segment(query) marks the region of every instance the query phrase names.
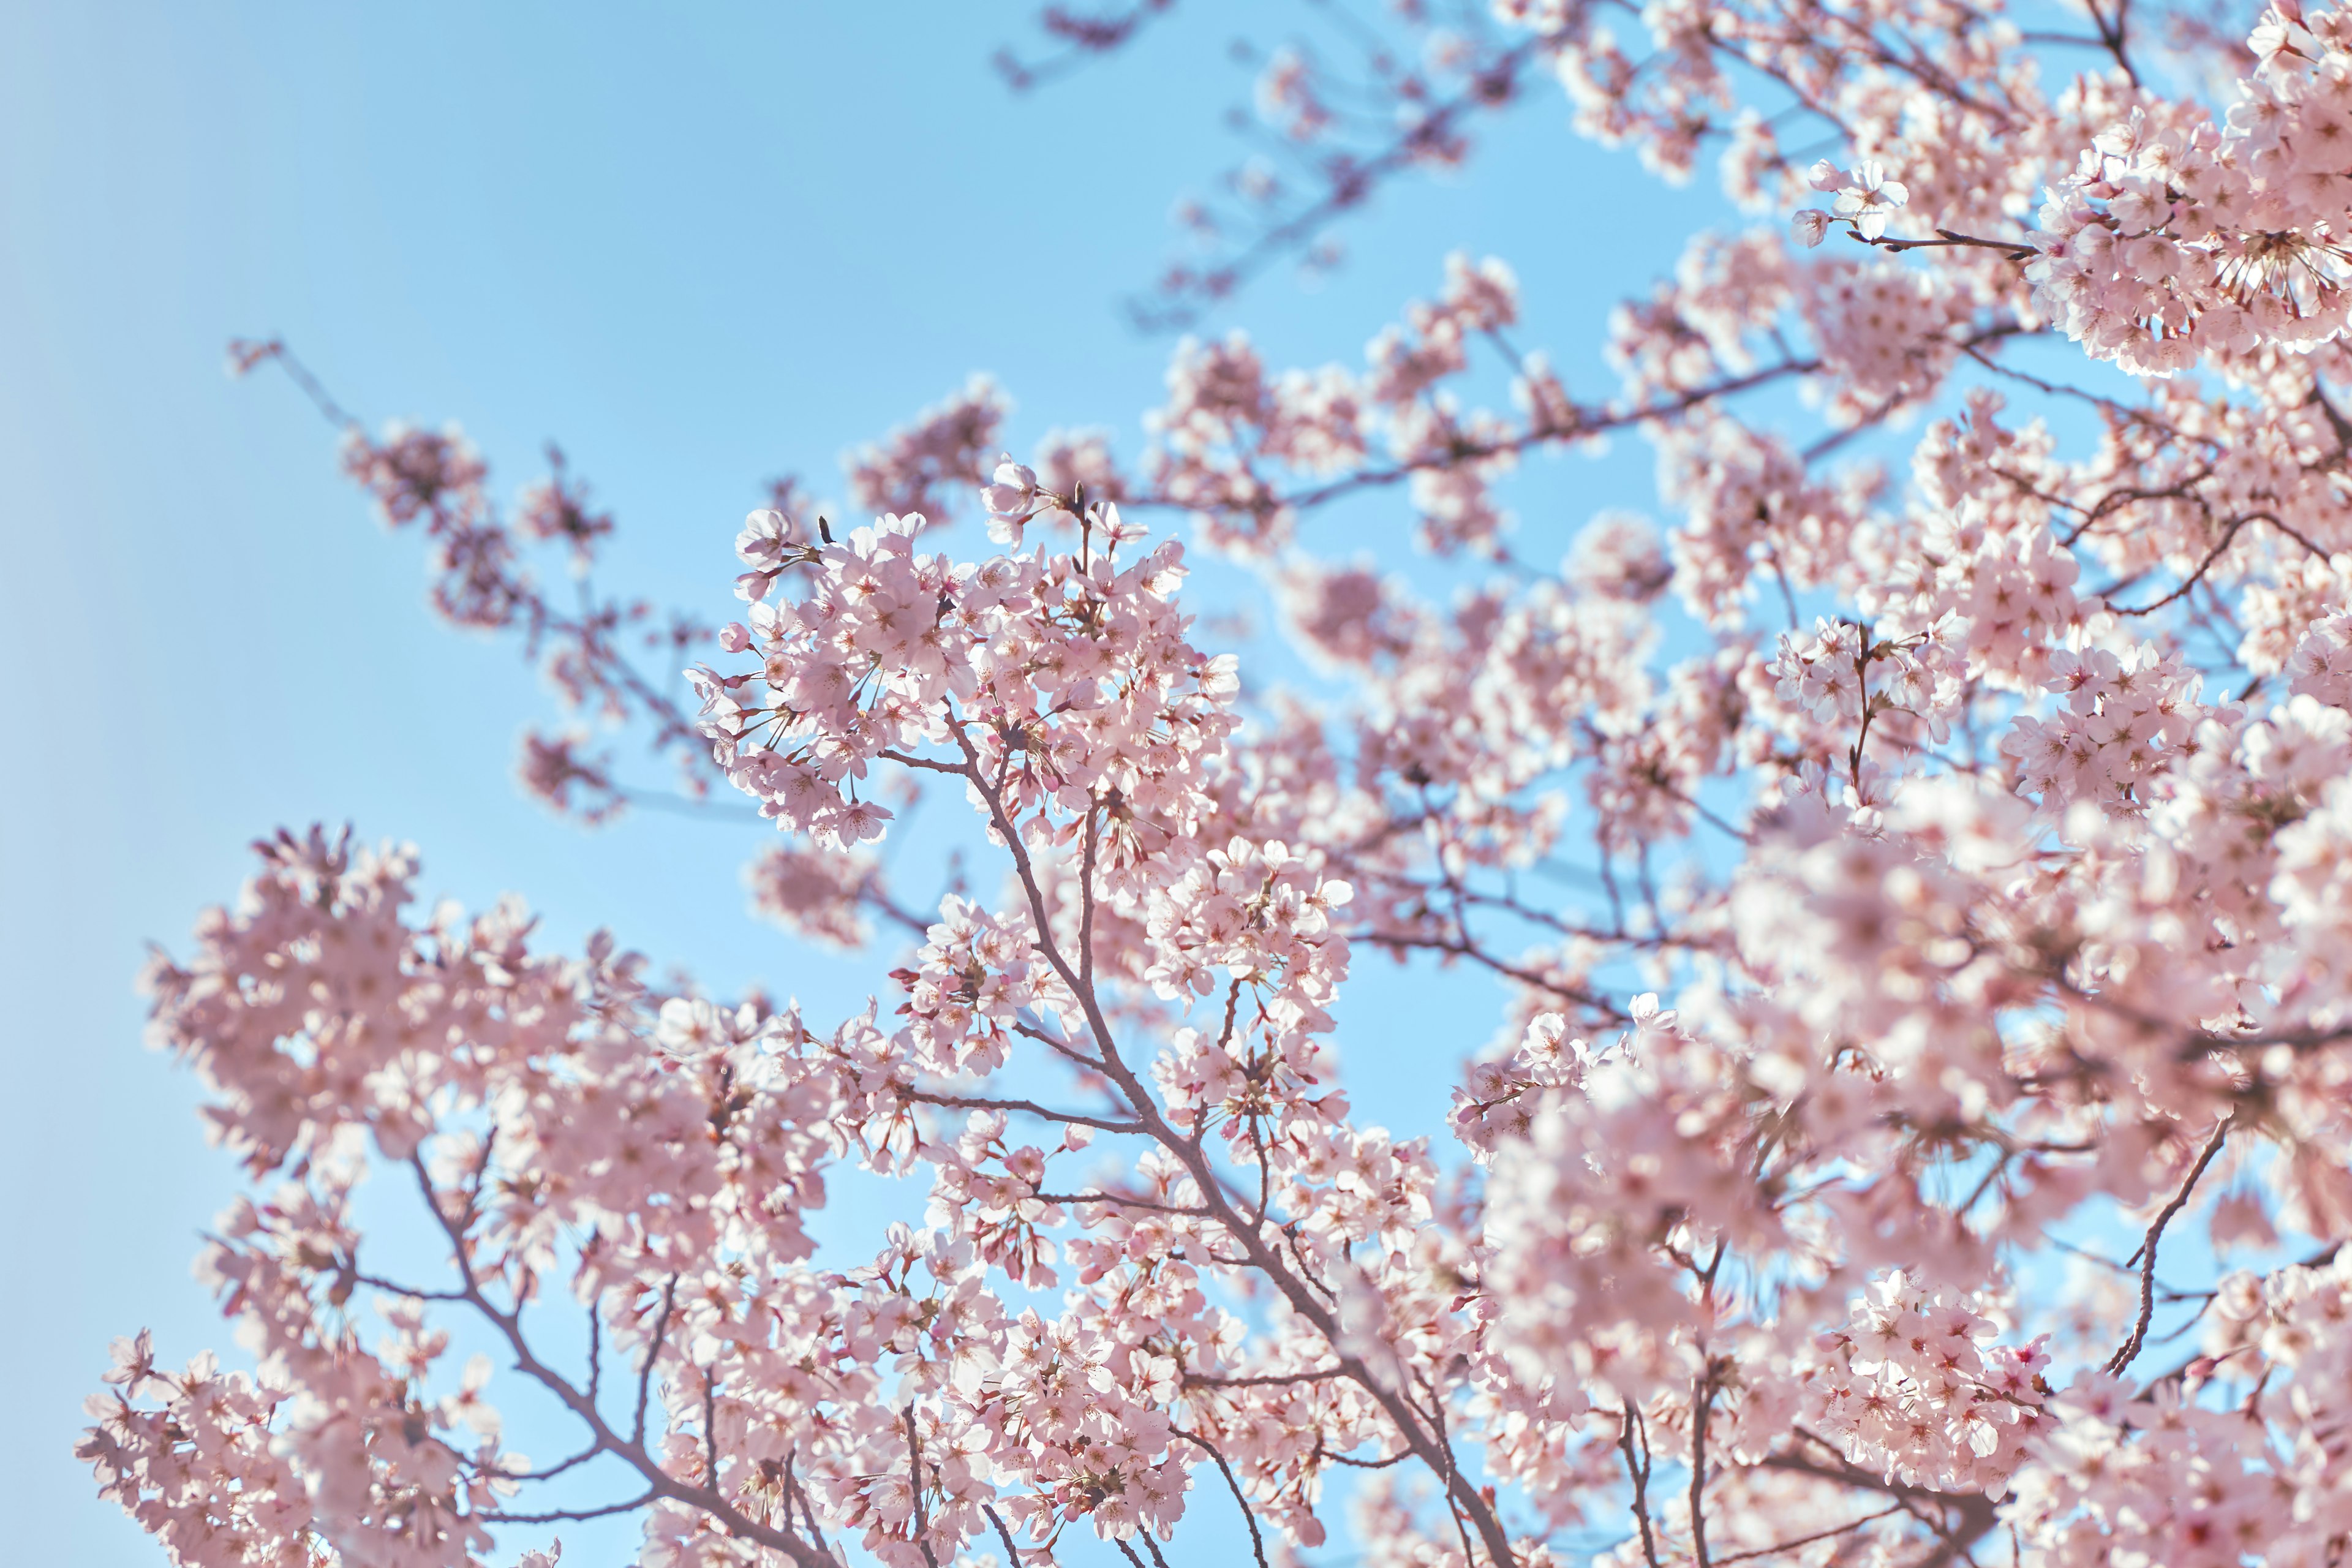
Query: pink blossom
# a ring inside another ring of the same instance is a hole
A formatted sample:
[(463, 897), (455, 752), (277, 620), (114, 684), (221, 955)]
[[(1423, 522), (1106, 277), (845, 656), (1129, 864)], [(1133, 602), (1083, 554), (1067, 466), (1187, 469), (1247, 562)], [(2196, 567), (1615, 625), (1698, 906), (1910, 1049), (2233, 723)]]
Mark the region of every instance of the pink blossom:
[(1832, 210), (1837, 217), (1848, 221), (1864, 238), (1874, 240), (1883, 236), (1889, 214), (1908, 202), (1908, 187), (1890, 177), (1878, 161), (1866, 159), (1858, 163), (1839, 190)]

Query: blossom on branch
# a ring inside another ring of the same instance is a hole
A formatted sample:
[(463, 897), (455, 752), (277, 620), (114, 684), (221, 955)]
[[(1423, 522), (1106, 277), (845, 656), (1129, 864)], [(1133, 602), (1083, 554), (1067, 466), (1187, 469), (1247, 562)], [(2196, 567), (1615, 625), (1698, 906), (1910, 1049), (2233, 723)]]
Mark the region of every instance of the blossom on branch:
[[(430, 536), (445, 616), (513, 631), (575, 704), (648, 738), (772, 826), (747, 871), (757, 911), (870, 970), (871, 1001), (837, 1017), (650, 979), (606, 934), (559, 953), (520, 904), (420, 907), (415, 853), (316, 831), (263, 840), (244, 894), (147, 972), (155, 1039), (199, 1079), (208, 1128), (249, 1173), (199, 1260), (251, 1366), (161, 1362), (146, 1335), (121, 1343), (79, 1450), (100, 1484), (182, 1563), (429, 1568), (553, 1559), (550, 1525), (631, 1514), (649, 1568), (1049, 1565), (1084, 1531), (1156, 1568), (1206, 1510), (1237, 1509), (1261, 1565), (1355, 1531), (1378, 1568), (1836, 1564), (2331, 1564), (2352, 1531), (2352, 353), (2343, 342), (2352, 26), (2337, 7), (2274, 5), (2220, 111), (2143, 80), (2120, 12), (2052, 41), (1972, 4), (1651, 5), (1633, 29), (1579, 0), (1512, 0), (1487, 35), (1427, 40), (1417, 73), (1556, 73), (1584, 131), (1678, 178), (1709, 142), (1732, 141), (1733, 184), (1797, 222), (1693, 238), (1654, 289), (1605, 312), (1605, 385), (1517, 340), (1557, 303), (1500, 260), (1459, 255), (1352, 360), (1287, 366), (1243, 331), (1178, 343), (1133, 468), (1098, 429), (1055, 430), (1015, 455), (1002, 394), (982, 381), (853, 460), (862, 514), (839, 522), (781, 497), (743, 521), (719, 630), (594, 596), (560, 614), (520, 563), (542, 547), (585, 563), (610, 524), (562, 467), (504, 522), (480, 455), (453, 430), (347, 433), (345, 465), (387, 521)], [(1513, 487), (1616, 436), (1655, 454), (1658, 524)], [(1327, 145), (1366, 101), (1302, 47), (1268, 64), (1265, 108), (1302, 145)], [(591, 817), (635, 793), (576, 731), (526, 742), (527, 785)], [(1269, 611), (1314, 678), (1288, 690), (1189, 575), (1203, 555)], [(1451, 1075), (1451, 1103), (1402, 1130), (1358, 1113), (1387, 1050)], [(845, 1240), (814, 1218), (845, 1169), (900, 1180), (893, 1221)], [(524, 1385), (552, 1398), (574, 1446), (538, 1464), (509, 1450), (499, 1404)], [(1364, 1006), (1361, 969), (1386, 959), (1456, 987), (1409, 1012)], [(411, 1194), (426, 1250), (379, 1244), (362, 1179)], [(1464, 156), (1457, 120), (1418, 85), (1423, 159)], [(625, 632), (685, 664), (690, 704), (621, 655)], [(1810, 124), (1853, 163), (1792, 166), (1785, 123)], [(934, 531), (936, 508), (978, 505), (988, 538)], [(278, 363), (349, 425), (275, 342), (237, 357)], [(459, 1325), (498, 1353), (455, 1365)], [(2059, 84), (2037, 49), (2091, 62)], [(1871, 247), (1811, 255), (1835, 226)]]

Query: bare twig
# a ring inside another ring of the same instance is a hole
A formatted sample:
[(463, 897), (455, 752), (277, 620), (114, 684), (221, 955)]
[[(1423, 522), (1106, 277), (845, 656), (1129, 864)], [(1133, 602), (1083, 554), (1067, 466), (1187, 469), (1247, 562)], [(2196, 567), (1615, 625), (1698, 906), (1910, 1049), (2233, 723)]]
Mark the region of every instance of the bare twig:
[(1650, 1467), (1646, 1456), (1637, 1458), (1634, 1439), (1634, 1425), (1637, 1417), (1630, 1399), (1621, 1412), (1621, 1431), (1619, 1444), (1633, 1490), (1633, 1505), (1648, 1568), (1660, 1568), (1660, 1560), (1647, 1507), (1647, 1488)]
[(902, 1412), (908, 1444), (911, 1479), (911, 1505), (913, 1528), (916, 1541), (928, 1568), (940, 1568), (929, 1538), (927, 1519), (923, 1501), (924, 1479), (918, 1436), (915, 1406), (910, 1402)]
[(1179, 1428), (1178, 1434), (1208, 1453), (1224, 1479), (1249, 1531), (1256, 1568), (1268, 1568), (1262, 1534), (1256, 1519), (1226, 1458), (1218, 1448), (1198, 1435)]
[(2107, 1373), (2120, 1374), (2142, 1350), (2155, 1310), (2155, 1277), (2158, 1243), (2168, 1224), (2187, 1204), (2202, 1174), (2221, 1151), (2233, 1123), (2233, 1116), (2224, 1115), (2172, 1197), (2155, 1216), (2135, 1258), (2140, 1264), (2140, 1305), (2134, 1329), (2106, 1364)]

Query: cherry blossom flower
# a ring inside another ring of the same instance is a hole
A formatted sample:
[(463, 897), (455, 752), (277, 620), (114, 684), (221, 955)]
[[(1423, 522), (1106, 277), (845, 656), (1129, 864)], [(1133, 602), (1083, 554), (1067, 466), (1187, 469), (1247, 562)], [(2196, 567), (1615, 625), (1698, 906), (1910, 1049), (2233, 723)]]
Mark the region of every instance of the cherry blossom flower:
[(1906, 185), (1889, 177), (1881, 163), (1867, 158), (1857, 164), (1837, 194), (1832, 211), (1837, 217), (1848, 221), (1864, 239), (1876, 240), (1884, 235), (1889, 213), (1906, 205), (1910, 197)]

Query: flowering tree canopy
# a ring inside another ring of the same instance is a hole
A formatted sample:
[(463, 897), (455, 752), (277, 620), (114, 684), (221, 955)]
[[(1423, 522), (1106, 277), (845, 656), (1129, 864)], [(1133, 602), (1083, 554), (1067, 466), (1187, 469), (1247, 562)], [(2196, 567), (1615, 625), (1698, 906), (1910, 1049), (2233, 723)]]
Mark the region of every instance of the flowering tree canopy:
[[(723, 626), (599, 595), (584, 574), (614, 524), (563, 461), (507, 507), (461, 433), (359, 426), (273, 342), (236, 352), (294, 374), (346, 432), (343, 464), (390, 522), (427, 535), (444, 616), (519, 634), (578, 716), (525, 742), (524, 782), (557, 808), (600, 819), (641, 798), (588, 727), (642, 736), (704, 801), (746, 798), (780, 830), (750, 870), (755, 902), (812, 940), (877, 955), (874, 1005), (845, 1019), (656, 983), (612, 939), (550, 952), (521, 908), (416, 910), (417, 855), (314, 830), (266, 840), (245, 893), (148, 973), (156, 1038), (201, 1078), (210, 1126), (252, 1175), (201, 1257), (251, 1370), (122, 1342), (83, 1449), (101, 1485), (184, 1564), (428, 1568), (553, 1557), (564, 1521), (638, 1514), (646, 1564), (1039, 1568), (1097, 1538), (1155, 1566), (1196, 1512), (1237, 1510), (1261, 1565), (1349, 1549), (1377, 1567), (2342, 1563), (2352, 1542), (2352, 13), (2279, 0), (2245, 38), (2105, 0), (2042, 30), (1983, 0), (1498, 0), (1490, 17), (1402, 4), (1368, 82), (1297, 49), (1265, 61), (1262, 115), (1320, 185), (1261, 168), (1139, 313), (1187, 320), (1406, 170), (1465, 160), (1475, 118), (1544, 72), (1566, 85), (1580, 130), (1681, 178), (1709, 145), (1759, 229), (1693, 238), (1673, 277), (1608, 320), (1617, 388), (1580, 394), (1515, 339), (1519, 288), (1503, 261), (1461, 258), (1351, 365), (1273, 369), (1242, 333), (1177, 346), (1139, 462), (1084, 429), (1004, 454), (1005, 395), (979, 379), (847, 464), (860, 520), (820, 518), (790, 482), (744, 525)], [(1503, 1017), (1414, 1047), (1467, 1059), (1442, 1138), (1402, 1140), (1350, 1112), (1332, 1010), (1353, 965), (1379, 956), (1488, 971)], [(1514, 465), (1620, 432), (1655, 447), (1665, 531), (1621, 514), (1520, 526), (1502, 499)], [(1182, 534), (1255, 572), (1335, 696), (1264, 687), (1187, 612)], [(1449, 601), (1317, 548), (1340, 504), (1398, 508), (1468, 585)], [(888, 876), (873, 846), (922, 797), (970, 808), (968, 874), (936, 902)], [(845, 1166), (907, 1178), (908, 1213), (852, 1258), (817, 1255), (809, 1220)], [(1158, 4), (1047, 20), (1048, 42), (1003, 63), (1021, 86), (1150, 36)], [(414, 1189), (438, 1270), (383, 1266), (355, 1205), (363, 1175)], [(553, 1397), (577, 1443), (529, 1459), (500, 1444), (505, 1386)], [(1494, 353), (1513, 401), (1477, 406), (1472, 356)], [(2243, 1266), (2186, 1289), (2168, 1271), (2232, 1252)]]

